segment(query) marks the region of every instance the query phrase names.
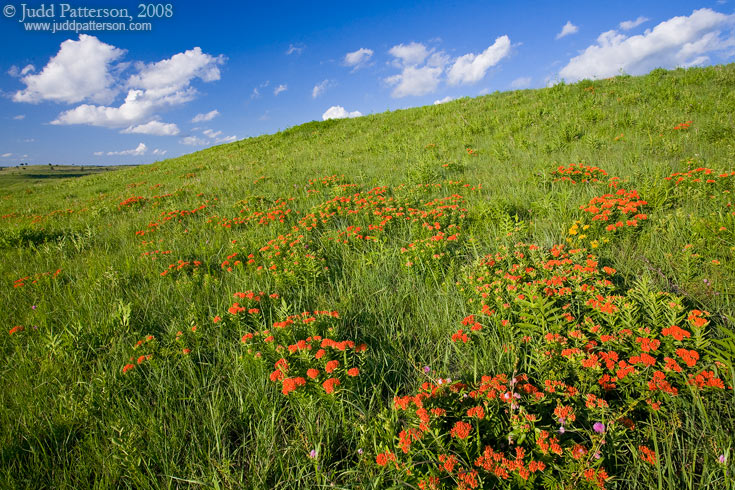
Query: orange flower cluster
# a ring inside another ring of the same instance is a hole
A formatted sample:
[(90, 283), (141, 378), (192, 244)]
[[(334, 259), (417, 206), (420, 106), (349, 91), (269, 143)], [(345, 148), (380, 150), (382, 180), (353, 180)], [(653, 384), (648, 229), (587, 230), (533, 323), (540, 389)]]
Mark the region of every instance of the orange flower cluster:
[[(408, 457), (404, 464), (393, 451), (379, 453), (375, 463), (386, 468), (390, 460), (396, 469), (404, 472), (403, 477), (416, 477), (420, 488), (439, 487), (443, 480), (454, 481), (459, 484), (458, 488), (478, 488), (480, 480), (484, 483), (510, 481), (516, 476), (528, 482), (537, 474), (547, 471), (556, 472), (563, 463), (565, 454), (569, 454), (574, 461), (585, 462), (594, 441), (584, 445), (573, 435), (564, 440), (541, 427), (548, 424), (550, 416), (569, 425), (578, 418), (571, 403), (578, 403), (579, 393), (564, 383), (548, 381), (544, 390), (528, 382), (528, 376), (520, 375), (511, 378), (501, 374), (496, 376), (483, 376), (478, 384), (470, 385), (439, 378), (433, 382), (425, 382), (416, 395), (398, 396), (394, 397), (394, 410), (403, 414), (397, 419), (403, 422), (398, 438), (398, 448)], [(575, 464), (574, 470), (580, 478), (590, 469), (597, 475), (603, 475), (592, 468)], [(548, 414), (542, 410), (551, 403), (557, 405), (554, 414)], [(441, 445), (437, 444), (443, 433), (450, 437)], [(596, 407), (594, 394), (586, 397)], [(458, 454), (465, 454), (470, 459), (464, 460), (458, 458)], [(515, 435), (508, 440), (503, 437), (510, 432)], [(420, 446), (413, 446), (415, 441), (424, 441)], [(517, 443), (512, 439), (521, 437)], [(509, 449), (498, 450), (501, 446)]]
[(677, 124), (673, 129), (676, 130), (685, 130), (689, 129), (692, 123), (692, 121), (690, 120), (685, 122)]
[[(707, 313), (696, 309), (687, 313), (676, 296), (666, 293), (657, 294), (654, 317), (641, 305), (641, 295), (617, 290), (609, 278), (617, 273), (610, 267), (599, 268), (598, 260), (581, 249), (566, 250), (564, 246), (554, 246), (549, 252), (532, 245), (519, 244), (483, 258), (468, 270), (463, 288), (476, 312), (463, 318), (462, 329), (452, 335), (452, 340), (464, 344), (471, 337), (494, 329), (511, 328), (515, 337), (527, 339), (523, 348), (536, 364), (534, 383), (525, 374), (484, 376), (476, 386), (440, 379), (423, 384), (419, 394), (394, 397), (394, 410), (404, 413), (398, 417), (400, 451), (409, 457), (405, 465), (395, 462), (409, 478), (414, 473), (418, 483), (438, 485), (445, 480), (458, 482), (460, 488), (473, 488), (474, 482), (509, 479), (514, 473), (525, 480), (534, 478), (535, 471), (551, 471), (567, 481), (581, 479), (598, 488), (604, 488), (608, 477), (606, 469), (595, 461), (606, 458), (605, 432), (618, 425), (626, 431), (619, 434), (640, 449), (643, 459), (655, 465), (656, 454), (643, 449), (647, 433), (636, 430), (636, 422), (628, 417), (632, 402), (641, 412), (677, 409), (677, 403), (668, 403), (688, 386), (714, 393), (726, 388), (710, 361), (693, 348), (696, 344), (690, 332), (678, 326), (685, 320), (694, 328), (705, 329)], [(530, 319), (537, 324), (545, 322), (547, 331), (538, 336)], [(454, 454), (476, 458), (474, 469)], [(504, 446), (516, 451), (516, 458), (496, 449)], [(512, 435), (508, 441), (499, 439), (508, 433)], [(431, 441), (445, 440), (441, 447)]]
[(735, 176), (735, 171), (717, 173), (712, 169), (704, 167), (700, 167), (686, 172), (679, 172), (671, 174), (669, 177), (665, 177), (665, 180), (673, 181), (677, 185), (684, 183), (701, 183), (714, 184), (718, 182), (718, 179), (728, 179), (731, 177)]
[(179, 259), (176, 263), (170, 264), (167, 269), (166, 269), (160, 273), (160, 276), (166, 276), (173, 272), (179, 272), (183, 270), (192, 271), (197, 271), (202, 264), (202, 262), (197, 260), (186, 261)]
[(156, 250), (144, 252), (141, 253), (141, 257), (142, 256), (150, 257), (153, 261), (157, 260), (158, 256), (166, 255), (170, 255), (172, 252), (171, 250), (167, 250), (163, 251), (156, 249)]
[(61, 269), (57, 269), (56, 271), (50, 272), (38, 273), (32, 276), (27, 276), (18, 279), (14, 281), (13, 286), (15, 288), (21, 288), (28, 284), (36, 284), (41, 279), (45, 277), (55, 278), (61, 273)]
[[(593, 215), (591, 221), (610, 221), (622, 214), (625, 217), (629, 215), (633, 215), (633, 220), (643, 220), (647, 219), (647, 215), (639, 213), (639, 208), (648, 203), (640, 198), (636, 190), (627, 191), (621, 188), (617, 190), (614, 194), (605, 194), (601, 196), (592, 198), (589, 202), (587, 206), (579, 206), (582, 210)], [(628, 226), (636, 226), (632, 223), (628, 220)]]
[[(408, 268), (418, 262), (429, 263), (433, 261), (440, 261), (450, 258), (458, 248), (460, 235), (458, 226), (454, 224), (450, 224), (447, 228), (447, 232), (439, 231), (427, 238), (415, 241), (400, 249), (401, 254), (406, 254), (409, 258), (405, 264)], [(433, 229), (438, 230), (442, 227), (436, 222)]]
[(135, 196), (128, 198), (118, 204), (119, 207), (131, 207), (137, 205), (143, 205), (148, 200), (144, 197), (140, 196)]
[(140, 230), (135, 232), (136, 236), (142, 236), (159, 230), (160, 227), (168, 223), (179, 223), (184, 221), (188, 218), (197, 214), (208, 207), (207, 205), (209, 201), (206, 202), (198, 207), (191, 210), (177, 210), (161, 213), (161, 221), (149, 222), (146, 230)]
[(297, 214), (289, 207), (291, 201), (296, 199), (292, 197), (287, 199), (277, 199), (274, 205), (264, 211), (253, 210), (246, 205), (240, 211), (241, 217), (228, 218), (213, 216), (208, 219), (207, 223), (216, 223), (224, 228), (231, 229), (233, 226), (238, 227), (251, 225), (267, 226), (272, 223), (277, 223), (284, 224), (292, 215)]
[[(362, 354), (368, 349), (366, 344), (357, 345), (351, 340), (337, 341), (324, 335), (332, 331), (334, 327), (327, 327), (329, 320), (339, 318), (338, 311), (315, 311), (290, 316), (282, 321), (273, 323), (272, 328), (244, 334), (241, 339), (242, 344), (246, 346), (248, 354), (258, 359), (273, 363), (274, 369), (270, 375), (270, 380), (281, 384), (282, 394), (287, 395), (301, 388), (306, 392), (314, 392), (313, 387), (320, 386), (324, 393), (333, 394), (337, 388), (359, 376), (360, 370), (358, 366), (362, 361)], [(306, 336), (307, 331), (316, 332)]]
[(608, 177), (608, 173), (599, 167), (587, 165), (583, 163), (571, 164), (566, 167), (562, 165), (558, 166), (556, 170), (552, 171), (552, 175), (555, 177), (553, 182), (562, 181), (569, 182), (573, 184), (582, 183), (598, 183), (602, 182)]

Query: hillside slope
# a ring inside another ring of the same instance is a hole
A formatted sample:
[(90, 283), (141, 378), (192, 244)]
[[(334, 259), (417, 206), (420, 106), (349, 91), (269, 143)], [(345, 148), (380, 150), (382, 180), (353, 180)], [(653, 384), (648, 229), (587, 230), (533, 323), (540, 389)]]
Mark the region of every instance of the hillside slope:
[(400, 485), (492, 488), (500, 482), (512, 488), (726, 488), (732, 485), (735, 416), (732, 323), (735, 288), (735, 65), (679, 70), (504, 93), (351, 119), (307, 123), (276, 134), (239, 141), (151, 165), (3, 190), (0, 202), (1, 341), (0, 481), (4, 487), (109, 487), (388, 488)]

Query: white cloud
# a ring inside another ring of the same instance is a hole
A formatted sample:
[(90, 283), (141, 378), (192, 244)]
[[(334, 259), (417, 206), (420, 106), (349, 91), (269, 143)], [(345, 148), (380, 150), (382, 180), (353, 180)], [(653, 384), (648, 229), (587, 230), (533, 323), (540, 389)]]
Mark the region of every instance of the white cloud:
[(404, 66), (414, 66), (423, 63), (424, 61), (431, 52), (421, 43), (412, 42), (406, 45), (400, 44), (392, 47), (389, 51), (389, 53), (400, 60)]
[[(395, 57), (391, 65), (401, 68), (401, 73), (385, 78), (386, 83), (393, 86), (392, 97), (397, 98), (411, 95), (418, 96), (424, 95), (434, 92), (442, 81), (446, 66), (450, 63), (451, 59), (445, 52), (427, 48), (422, 44), (414, 42), (407, 45), (402, 44), (392, 47), (388, 52)], [(486, 74), (487, 70), (509, 54), (511, 46), (510, 39), (505, 35), (497, 38), (493, 44), (480, 54), (469, 53), (454, 59), (447, 73), (447, 80), (450, 85), (467, 84), (474, 83), (482, 79)]]
[(208, 137), (212, 139), (214, 139), (218, 137), (222, 132), (220, 131), (216, 131), (216, 132), (210, 129), (208, 129), (203, 131), (203, 134)]
[(156, 111), (168, 105), (174, 105), (183, 103), (192, 99), (193, 95), (178, 94), (177, 96), (166, 98), (160, 98), (152, 97), (143, 90), (130, 90), (121, 106), (117, 107), (112, 107), (83, 104), (60, 114), (50, 124), (63, 125), (83, 124), (113, 128), (132, 125), (154, 116)]
[(286, 55), (297, 54), (295, 55), (300, 55), (303, 51), (305, 48), (305, 46), (301, 44), (293, 45), (295, 44), (290, 44), (289, 47), (285, 53)]
[(345, 110), (343, 106), (331, 106), (322, 116), (323, 120), (333, 119), (350, 118), (359, 117), (363, 115), (358, 111), (349, 112)]
[(420, 68), (413, 66), (408, 66), (403, 69), (402, 73), (386, 78), (385, 81), (391, 85), (396, 85), (391, 95), (396, 98), (412, 95), (418, 96), (427, 94), (435, 91), (440, 82), (440, 77), (443, 72), (443, 67), (438, 67), (424, 66)]
[(190, 81), (195, 78), (199, 78), (206, 82), (216, 81), (220, 79), (219, 65), (224, 63), (224, 56), (214, 57), (202, 51), (199, 46), (181, 53), (177, 54), (168, 59), (145, 65), (138, 65), (139, 73), (130, 77), (128, 85), (135, 88), (142, 88), (164, 96), (188, 88)]
[(324, 80), (318, 84), (315, 85), (312, 91), (312, 98), (316, 98), (323, 94), (326, 90), (332, 83), (331, 81), (327, 79), (328, 80)]
[(14, 65), (10, 67), (7, 73), (12, 77), (16, 78), (27, 75), (29, 73), (35, 71), (35, 65), (30, 64), (25, 66), (25, 67), (21, 69)]
[(130, 134), (135, 133), (139, 134), (158, 135), (175, 135), (179, 134), (179, 129), (177, 125), (172, 123), (165, 123), (155, 120), (154, 120), (144, 124), (135, 126), (131, 126), (121, 131), (121, 133)]
[(142, 142), (134, 149), (119, 151), (110, 151), (106, 153), (109, 156), (117, 155), (122, 156), (128, 155), (133, 156), (141, 156), (145, 154), (147, 150), (147, 146)]
[(110, 65), (124, 55), (125, 51), (102, 42), (93, 36), (80, 34), (79, 40), (67, 40), (61, 43), (58, 53), (52, 57), (40, 73), (31, 75), (32, 65), (26, 66), (19, 74), (26, 88), (15, 93), (12, 99), (16, 102), (38, 103), (45, 100), (57, 102), (76, 103), (86, 100), (99, 103), (108, 103), (112, 101), (119, 90), (110, 71)]
[(228, 143), (236, 141), (237, 137), (235, 135), (231, 135), (226, 137), (220, 138), (216, 140), (216, 143), (220, 144), (223, 143)]
[(210, 121), (220, 114), (218, 110), (216, 110), (216, 109), (206, 113), (200, 113), (195, 116), (191, 121), (193, 123), (203, 122)]
[(563, 27), (561, 31), (557, 34), (556, 38), (557, 40), (564, 37), (568, 35), (574, 34), (578, 32), (578, 27), (571, 23), (571, 21), (567, 21), (567, 22)]
[(154, 149), (152, 152), (153, 155), (158, 155), (162, 156), (166, 154), (168, 150)]
[(7, 158), (12, 156), (12, 153), (5, 153), (1, 155), (0, 156), (0, 157)]
[(511, 82), (511, 87), (515, 89), (519, 89), (529, 87), (531, 82), (531, 77), (519, 77)]
[(624, 21), (619, 24), (619, 27), (623, 30), (630, 30), (636, 27), (649, 20), (648, 18), (641, 16), (640, 15), (637, 19), (633, 20)]
[(361, 48), (353, 52), (350, 52), (346, 54), (343, 61), (344, 65), (353, 67), (353, 71), (365, 66), (370, 59), (374, 54), (373, 50), (365, 48)]
[(274, 96), (277, 96), (282, 92), (286, 91), (288, 88), (286, 84), (280, 84), (282, 85), (278, 85), (274, 90)]
[(453, 97), (449, 96), (447, 96), (442, 99), (436, 100), (435, 100), (433, 104), (435, 105), (439, 105), (450, 101), (453, 100)]
[(181, 139), (180, 142), (181, 144), (193, 146), (202, 146), (207, 144), (208, 142), (205, 140), (196, 136), (191, 135), (193, 136), (188, 136)]
[(94, 152), (95, 157), (96, 156), (100, 156), (104, 155), (104, 152), (102, 151), (96, 151), (98, 152)]
[(129, 90), (122, 104), (118, 107), (83, 104), (60, 114), (52, 123), (60, 125), (81, 124), (114, 128), (139, 125), (154, 120), (158, 111), (188, 102), (196, 97), (197, 91), (191, 85), (192, 81), (198, 78), (205, 82), (217, 81), (220, 77), (219, 65), (224, 63), (224, 56), (215, 57), (202, 52), (198, 46), (192, 49), (155, 63), (137, 65), (138, 73), (131, 76), (125, 84)]
[(457, 58), (448, 73), (448, 81), (450, 85), (465, 84), (475, 83), (484, 77), (488, 69), (496, 64), (510, 53), (511, 44), (508, 36), (504, 35), (496, 39), (494, 43), (481, 53), (477, 55), (470, 53)]
[(388, 52), (395, 57), (392, 65), (403, 69), (401, 73), (385, 78), (385, 82), (390, 85), (395, 85), (391, 95), (396, 98), (412, 95), (418, 96), (427, 94), (435, 91), (439, 85), (448, 57), (442, 52), (436, 52), (432, 49), (428, 49), (421, 43), (413, 42), (407, 45), (401, 44), (392, 47)]
[(13, 117), (14, 120), (22, 120), (26, 118), (25, 114), (20, 114)]
[(573, 58), (569, 62), (558, 74), (569, 82), (585, 78), (602, 78), (617, 75), (621, 70), (632, 75), (644, 74), (656, 67), (671, 68), (678, 66), (691, 66), (706, 63), (709, 59), (709, 54), (735, 46), (735, 38), (731, 30), (726, 37), (721, 37), (721, 28), (730, 27), (735, 23), (735, 15), (726, 15), (707, 9), (696, 10), (689, 16), (674, 17), (657, 25), (643, 34), (629, 37), (614, 30), (602, 33), (597, 39), (597, 43), (588, 47), (579, 55)]

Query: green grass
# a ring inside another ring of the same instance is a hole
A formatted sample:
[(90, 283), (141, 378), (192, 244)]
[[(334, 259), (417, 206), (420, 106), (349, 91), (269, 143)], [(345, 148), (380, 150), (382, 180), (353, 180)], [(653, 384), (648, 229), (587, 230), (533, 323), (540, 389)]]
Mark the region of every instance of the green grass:
[(61, 165), (53, 165), (49, 164), (48, 166), (37, 165), (29, 166), (5, 167), (0, 167), (0, 192), (12, 190), (17, 191), (21, 190), (25, 191), (36, 184), (42, 183), (48, 180), (65, 179), (75, 178), (104, 172), (117, 170), (125, 168), (125, 166), (83, 166)]
[[(546, 248), (566, 243), (571, 225), (586, 215), (579, 209), (606, 188), (553, 181), (556, 166), (582, 162), (602, 168), (646, 200), (647, 221), (594, 250), (602, 264), (616, 269), (615, 287), (626, 292), (644, 280), (653, 291), (675, 293), (686, 307), (711, 313), (701, 353), (724, 362), (719, 372), (726, 385), (735, 384), (732, 339), (735, 287), (735, 178), (724, 179), (715, 196), (693, 184), (685, 190), (664, 179), (671, 174), (705, 166), (719, 172), (735, 170), (735, 64), (557, 85), (549, 89), (515, 91), (351, 119), (307, 123), (279, 133), (240, 141), (151, 165), (75, 177), (76, 168), (4, 169), (0, 174), (0, 356), (0, 487), (13, 488), (384, 488), (401, 483), (374, 463), (381, 444), (393, 444), (385, 434), (395, 395), (414, 394), (426, 377), (420, 367), (429, 364), (436, 375), (470, 381), (536, 362), (502, 346), (522, 342), (502, 329), (489, 331), (485, 345), (462, 350), (450, 338), (473, 308), (458, 285), (478, 258), (520, 241)], [(333, 337), (368, 344), (355, 385), (343, 396), (285, 397), (267, 377), (273, 368), (250, 357), (239, 339), (250, 327), (232, 320), (227, 312), (235, 292), (250, 290), (281, 295), (260, 308), (265, 325), (303, 311), (337, 310)], [(732, 488), (735, 398), (731, 389), (709, 398), (684, 390), (672, 404), (674, 416), (636, 421), (653, 439), (659, 462), (653, 467), (632, 455), (615, 463), (606, 488)], [(461, 239), (442, 260), (421, 259), (409, 268), (400, 249), (427, 236), (421, 227), (394, 219), (374, 243), (356, 239), (342, 245), (333, 238), (352, 224), (365, 228), (376, 220), (370, 213), (341, 214), (310, 230), (298, 221), (333, 198), (367, 191), (386, 185), (385, 196), (418, 208), (431, 200), (461, 193), (467, 212), (449, 222), (461, 224)], [(303, 234), (308, 250), (325, 263), (302, 258), (293, 275), (261, 273), (247, 264), (228, 273), (220, 264), (248, 257), (279, 235)], [(156, 336), (155, 356), (124, 375), (122, 367), (141, 352), (132, 347), (148, 334)], [(290, 209), (282, 220), (221, 226), (220, 220)], [(176, 260), (202, 263), (160, 276)], [(146, 200), (128, 205), (119, 204), (138, 195)], [(690, 128), (675, 131), (674, 126), (692, 120)], [(568, 489), (571, 481), (544, 484)], [(169, 221), (163, 214), (186, 210)], [(729, 450), (726, 464), (716, 459)], [(7, 334), (16, 324), (25, 330)]]

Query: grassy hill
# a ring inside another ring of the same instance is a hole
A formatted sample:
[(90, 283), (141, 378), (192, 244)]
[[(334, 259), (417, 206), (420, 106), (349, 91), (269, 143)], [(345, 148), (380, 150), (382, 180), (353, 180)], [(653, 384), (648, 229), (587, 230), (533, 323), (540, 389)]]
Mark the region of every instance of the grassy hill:
[(314, 122), (154, 164), (75, 178), (7, 184), (6, 171), (0, 172), (0, 320), (5, 330), (0, 335), (0, 486), (10, 488), (393, 488), (732, 488), (735, 418), (732, 318), (735, 301), (735, 65), (679, 70), (504, 93), (352, 119)]

